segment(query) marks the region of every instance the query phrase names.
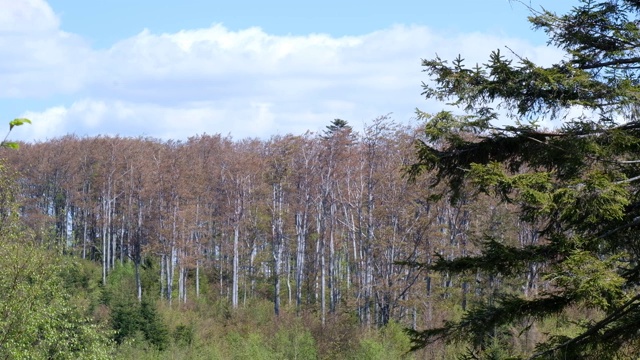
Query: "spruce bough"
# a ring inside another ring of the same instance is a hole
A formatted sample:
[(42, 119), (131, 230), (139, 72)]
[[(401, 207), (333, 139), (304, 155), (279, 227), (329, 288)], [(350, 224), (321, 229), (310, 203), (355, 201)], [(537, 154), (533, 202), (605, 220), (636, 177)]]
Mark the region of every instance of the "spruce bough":
[[(640, 95), (640, 2), (619, 0), (599, 1), (582, 0), (565, 15), (531, 8), (530, 22), (549, 36), (549, 44), (566, 51), (564, 59), (551, 66), (540, 66), (513, 53), (493, 52), (486, 64), (468, 67), (460, 56), (450, 62), (438, 58), (422, 62), (432, 81), (423, 85), (423, 95), (459, 107), (460, 115), (445, 111), (432, 115), (418, 111), (418, 116), (426, 121), (425, 136), (417, 145), (418, 161), (407, 170), (413, 178), (430, 171), (438, 183), (445, 183), (448, 198), (454, 202), (469, 193), (490, 195), (517, 208), (520, 221), (538, 228), (539, 242), (518, 247), (486, 235), (481, 241), (484, 245), (481, 254), (453, 259), (439, 258), (435, 263), (422, 265), (432, 270), (472, 275), (478, 271), (515, 278), (522, 277), (528, 264), (536, 263), (541, 270), (540, 281), (545, 284), (538, 293), (527, 296), (504, 292), (466, 312), (460, 321), (450, 321), (438, 328), (411, 332), (416, 350), (440, 339), (463, 341), (473, 345), (468, 357), (482, 358), (496, 355), (527, 359), (562, 358), (615, 358), (640, 351), (640, 143), (640, 122), (638, 102)], [(528, 354), (502, 344), (499, 352), (495, 348), (496, 329), (529, 321), (541, 321), (561, 314), (569, 309), (593, 310), (599, 317), (580, 322), (577, 334), (545, 337)], [(553, 130), (539, 127), (540, 120), (555, 120), (563, 125)]]

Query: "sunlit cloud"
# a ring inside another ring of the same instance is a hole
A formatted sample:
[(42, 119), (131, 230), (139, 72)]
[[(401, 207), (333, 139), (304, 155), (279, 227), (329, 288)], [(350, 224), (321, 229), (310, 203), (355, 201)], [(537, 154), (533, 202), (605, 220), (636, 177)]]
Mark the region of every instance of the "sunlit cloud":
[[(443, 105), (422, 99), (420, 83), (428, 78), (421, 70), (421, 59), (438, 55), (444, 59), (454, 59), (460, 53), (470, 66), (487, 61), (490, 51), (500, 48), (506, 56), (513, 56), (510, 51), (546, 65), (561, 58), (562, 52), (545, 46), (535, 46), (524, 40), (492, 34), (449, 34), (435, 31), (425, 26), (396, 26), (357, 36), (334, 37), (326, 34), (310, 34), (303, 36), (275, 36), (257, 27), (233, 31), (220, 24), (201, 29), (187, 29), (174, 33), (158, 34), (145, 30), (130, 38), (124, 39), (103, 50), (92, 49), (80, 36), (61, 31), (59, 20), (47, 4), (40, 0), (18, 1), (0, 0), (0, 5), (7, 5), (0, 17), (0, 23), (14, 25), (15, 31), (8, 25), (0, 28), (0, 75), (7, 82), (0, 90), (0, 97), (34, 99), (34, 108), (22, 114), (33, 119), (35, 124), (16, 133), (17, 137), (28, 140), (49, 138), (70, 133), (82, 135), (113, 134), (181, 139), (204, 132), (230, 134), (237, 138), (322, 130), (333, 118), (346, 119), (356, 127), (380, 115), (391, 113), (400, 122), (411, 118), (416, 107), (435, 112)], [(49, 108), (37, 108), (37, 99), (61, 94), (72, 100)]]

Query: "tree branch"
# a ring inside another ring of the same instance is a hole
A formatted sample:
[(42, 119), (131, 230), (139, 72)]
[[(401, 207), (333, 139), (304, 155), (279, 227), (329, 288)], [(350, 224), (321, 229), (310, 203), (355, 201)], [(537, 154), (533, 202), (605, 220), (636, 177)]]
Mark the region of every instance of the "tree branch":
[(540, 352), (534, 354), (527, 359), (531, 360), (550, 354), (564, 347), (577, 344), (588, 337), (593, 335), (606, 326), (622, 317), (639, 306), (637, 302), (634, 306), (634, 302), (640, 300), (640, 293), (632, 298), (615, 311), (597, 323), (582, 334), (567, 341), (550, 349)]
[(638, 176), (637, 176), (627, 179), (614, 182), (614, 184), (620, 184), (629, 183), (638, 180), (640, 180), (640, 175)]
[(580, 65), (576, 68), (583, 70), (588, 70), (605, 67), (611, 66), (615, 66), (627, 64), (631, 64), (640, 63), (640, 57), (633, 57), (631, 58), (614, 60), (603, 62), (598, 62), (587, 65)]

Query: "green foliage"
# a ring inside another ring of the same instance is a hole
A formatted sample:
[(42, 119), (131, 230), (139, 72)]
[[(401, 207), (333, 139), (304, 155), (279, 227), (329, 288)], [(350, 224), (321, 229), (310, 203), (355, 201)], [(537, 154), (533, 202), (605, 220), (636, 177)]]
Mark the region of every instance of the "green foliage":
[(15, 126), (20, 126), (26, 123), (31, 124), (31, 122), (29, 119), (23, 118), (17, 118), (9, 122), (10, 128), (11, 131)]
[(178, 325), (173, 333), (174, 342), (179, 345), (187, 346), (192, 344), (194, 340), (194, 330), (193, 326), (183, 325)]
[[(516, 55), (508, 59), (499, 51), (492, 52), (486, 64), (468, 68), (460, 56), (450, 63), (439, 58), (422, 62), (433, 82), (423, 84), (425, 96), (457, 105), (465, 114), (457, 115), (447, 111), (432, 115), (418, 112), (418, 117), (426, 121), (424, 138), (417, 146), (418, 161), (407, 170), (414, 179), (425, 171), (431, 171), (437, 182), (448, 184), (442, 196), (448, 196), (454, 204), (473, 194), (487, 194), (517, 208), (520, 222), (536, 229), (540, 240), (529, 245), (480, 234), (476, 241), (485, 243), (481, 254), (454, 259), (441, 257), (424, 268), (448, 273), (478, 273), (512, 277), (520, 276), (534, 263), (546, 282), (545, 290), (529, 298), (501, 289), (489, 299), (478, 303), (458, 321), (452, 320), (440, 328), (411, 332), (416, 349), (441, 339), (454, 340), (473, 345), (470, 353), (473, 358), (492, 358), (508, 356), (542, 358), (611, 358), (638, 344), (634, 335), (640, 328), (634, 321), (640, 318), (640, 271), (637, 241), (640, 215), (639, 159), (640, 147), (640, 124), (638, 120), (637, 95), (640, 91), (639, 59), (635, 50), (640, 44), (640, 3), (633, 1), (583, 1), (562, 16), (546, 11), (533, 11), (530, 21), (549, 35), (551, 44), (567, 51), (567, 58), (546, 68)], [(531, 319), (539, 323), (575, 307), (600, 311), (600, 317), (581, 323), (578, 334), (550, 336), (540, 339), (535, 354), (520, 354), (505, 340), (507, 328)], [(563, 120), (562, 127), (552, 131), (540, 129), (538, 120)], [(576, 108), (583, 110), (581, 115), (571, 116)], [(496, 125), (498, 121), (513, 125)]]
[(279, 359), (289, 359), (310, 360), (317, 359), (317, 354), (315, 341), (309, 330), (304, 328), (298, 321), (290, 327), (280, 327), (276, 333), (272, 340), (272, 347), (274, 351)]
[(349, 126), (347, 121), (340, 119), (337, 118), (332, 121), (330, 125), (326, 126), (325, 135), (329, 136), (337, 132), (339, 132), (345, 130), (351, 130), (351, 126)]
[(360, 337), (362, 330), (359, 325), (356, 318), (348, 314), (341, 314), (328, 318), (324, 325), (319, 322), (312, 323), (311, 331), (316, 342), (318, 349), (318, 356), (322, 359), (344, 358), (348, 356), (352, 350), (357, 348), (359, 343)]
[(168, 337), (168, 331), (157, 311), (154, 303), (144, 299), (140, 304), (140, 314), (141, 324), (140, 328), (144, 335), (146, 340), (160, 349), (164, 349), (167, 345), (169, 340)]
[[(17, 210), (15, 181), (4, 165), (0, 163), (0, 339), (0, 358), (14, 359), (33, 358), (75, 359), (80, 358), (107, 359), (111, 357), (112, 346), (109, 340), (109, 333), (87, 318), (87, 308), (79, 305), (76, 294), (72, 296), (74, 285), (65, 283), (73, 269), (74, 265), (53, 252), (35, 245), (32, 241), (32, 236), (21, 225)], [(13, 127), (28, 121), (18, 119), (11, 123)]]
[(60, 260), (54, 255), (26, 242), (19, 243), (5, 240), (0, 247), (0, 303), (0, 358), (43, 358), (72, 359), (89, 357), (110, 359), (110, 345), (106, 332), (100, 329), (70, 305), (70, 295), (65, 290), (61, 275), (63, 269)]
[(357, 359), (381, 360), (388, 359), (412, 359), (414, 355), (409, 353), (411, 346), (410, 338), (399, 324), (394, 321), (390, 321), (383, 329), (361, 339), (359, 346), (352, 358)]
[(605, 261), (595, 257), (591, 252), (576, 250), (569, 255), (564, 261), (556, 265), (556, 268), (547, 277), (553, 276), (552, 280), (560, 287), (566, 289), (566, 292), (577, 299), (582, 299), (583, 304), (589, 307), (609, 310), (621, 305), (625, 295), (623, 289), (625, 282), (624, 278), (615, 270), (620, 268), (619, 260), (615, 257), (607, 258)]
[(354, 359), (373, 360), (381, 360), (391, 358), (385, 351), (384, 345), (374, 339), (366, 338), (361, 341), (358, 351), (354, 357)]
[(5, 137), (5, 139), (0, 143), (0, 147), (3, 147), (13, 149), (17, 149), (19, 148), (19, 144), (15, 142), (13, 142), (7, 141), (8, 136), (15, 126), (20, 126), (26, 124), (31, 124), (31, 120), (24, 118), (17, 118), (9, 122), (9, 131)]
[(140, 310), (138, 305), (134, 301), (124, 302), (119, 301), (112, 305), (111, 310), (111, 319), (112, 327), (115, 331), (115, 335), (114, 338), (117, 343), (121, 343), (128, 338), (135, 338), (139, 330), (141, 333), (141, 324), (142, 320), (140, 314)]
[(115, 332), (114, 340), (120, 344), (129, 339), (142, 339), (161, 351), (169, 345), (169, 331), (157, 309), (155, 303), (146, 297), (140, 302), (135, 296), (135, 282), (133, 265), (129, 263), (124, 264), (116, 266), (110, 275), (107, 286), (104, 290), (103, 301), (111, 310), (111, 325)]
[(111, 305), (111, 320), (112, 326), (116, 333), (114, 338), (116, 342), (121, 343), (128, 339), (142, 339), (160, 350), (165, 349), (169, 342), (169, 333), (167, 328), (164, 324), (153, 303), (145, 299), (140, 303), (135, 300), (123, 301), (125, 300), (119, 300)]
[(260, 334), (254, 333), (250, 333), (245, 337), (233, 332), (227, 335), (227, 340), (231, 347), (232, 351), (231, 359), (263, 359), (267, 360), (272, 359), (277, 359), (276, 355), (270, 350)]

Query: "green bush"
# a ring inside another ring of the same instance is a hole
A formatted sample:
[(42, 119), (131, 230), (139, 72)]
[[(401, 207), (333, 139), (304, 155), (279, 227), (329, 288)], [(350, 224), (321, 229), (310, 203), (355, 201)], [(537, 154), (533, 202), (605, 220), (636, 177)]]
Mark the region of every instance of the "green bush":
[(265, 343), (261, 335), (256, 333), (250, 333), (246, 336), (243, 336), (236, 332), (231, 332), (226, 336), (226, 340), (230, 348), (230, 358), (239, 360), (250, 359), (259, 359), (264, 360), (277, 359), (276, 355), (273, 352)]
[(276, 355), (280, 359), (295, 359), (300, 360), (313, 359), (317, 359), (317, 352), (315, 346), (315, 341), (310, 331), (306, 329), (298, 323), (296, 323), (291, 327), (282, 327), (278, 330), (273, 338), (273, 349)]
[(178, 345), (184, 346), (191, 345), (194, 339), (194, 330), (193, 326), (189, 325), (190, 326), (184, 325), (178, 325), (173, 333), (174, 342)]
[(360, 341), (359, 345), (355, 350), (352, 357), (354, 359), (382, 360), (391, 359), (409, 359), (413, 358), (413, 354), (409, 352), (411, 345), (409, 336), (404, 331), (402, 326), (395, 321), (391, 321), (383, 328), (376, 331), (366, 333)]
[(59, 256), (49, 251), (40, 248), (27, 242), (3, 241), (0, 245), (0, 311), (3, 315), (0, 319), (0, 358), (16, 359), (41, 358), (70, 359), (83, 358), (106, 359), (111, 357), (112, 348), (108, 337), (108, 333), (86, 319), (70, 302), (71, 297), (65, 288), (62, 276), (66, 271)]
[(359, 347), (356, 351), (352, 359), (367, 360), (375, 360), (398, 359), (386, 353), (384, 345), (375, 339), (373, 338), (366, 338), (360, 341)]

